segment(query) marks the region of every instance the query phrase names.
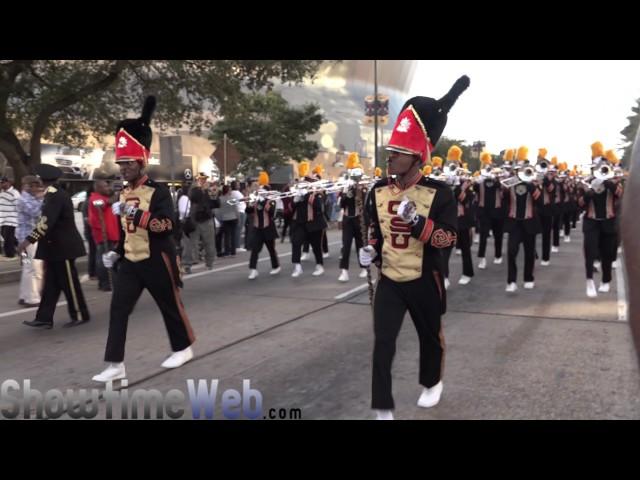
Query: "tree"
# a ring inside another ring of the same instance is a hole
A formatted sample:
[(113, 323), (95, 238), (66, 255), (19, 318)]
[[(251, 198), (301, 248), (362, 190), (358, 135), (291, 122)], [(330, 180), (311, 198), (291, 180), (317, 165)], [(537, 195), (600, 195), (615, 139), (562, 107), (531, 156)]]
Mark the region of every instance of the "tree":
[(145, 95), (154, 93), (158, 98), (158, 109), (154, 118), (154, 125), (161, 128), (186, 126), (196, 134), (212, 126), (213, 114), (232, 111), (245, 95), (264, 89), (270, 92), (275, 78), (285, 83), (299, 83), (305, 78), (314, 76), (323, 61), (292, 60), (288, 61), (256, 60), (252, 61), (226, 60), (85, 60), (79, 61), (49, 60), (0, 60), (0, 150), (13, 168), (16, 181), (40, 162), (40, 144), (43, 139), (72, 146), (81, 146), (92, 136), (99, 140), (103, 135), (113, 135), (118, 121), (129, 116), (139, 115)]
[(274, 167), (285, 164), (289, 160), (313, 159), (318, 153), (318, 142), (308, 140), (308, 136), (316, 133), (324, 120), (317, 104), (306, 104), (299, 108), (290, 107), (287, 102), (278, 92), (268, 92), (264, 94), (249, 94), (213, 128), (210, 139), (221, 145), (225, 132), (243, 157), (239, 170), (247, 173), (259, 166), (269, 173)]
[(621, 159), (621, 164), (624, 168), (628, 168), (630, 166), (630, 162), (633, 144), (640, 124), (640, 99), (636, 99), (636, 106), (632, 107), (633, 114), (627, 117), (629, 121), (628, 125), (620, 132), (623, 137), (623, 145), (624, 153)]

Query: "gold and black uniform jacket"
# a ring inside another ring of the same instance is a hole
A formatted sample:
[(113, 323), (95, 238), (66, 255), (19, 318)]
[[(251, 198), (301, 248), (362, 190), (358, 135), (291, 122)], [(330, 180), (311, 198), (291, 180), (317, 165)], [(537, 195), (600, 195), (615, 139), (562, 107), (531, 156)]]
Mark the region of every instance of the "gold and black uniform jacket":
[(140, 262), (156, 256), (160, 257), (163, 252), (175, 263), (176, 252), (172, 236), (175, 224), (173, 203), (168, 189), (145, 176), (135, 185), (129, 185), (120, 193), (120, 202), (127, 205), (132, 205), (138, 209), (134, 215), (121, 217), (121, 235), (117, 250), (119, 254), (134, 263)]
[[(450, 188), (445, 183), (426, 178), (420, 172), (415, 181), (411, 183), (403, 191), (394, 180), (384, 179), (375, 184), (366, 201), (367, 216), (370, 220), (370, 237), (369, 244), (376, 248), (378, 255), (376, 262), (380, 268), (383, 275), (396, 282), (406, 282), (437, 273), (436, 277), (442, 278), (444, 267), (444, 260), (440, 250), (455, 245), (457, 232), (457, 214), (456, 201)], [(416, 203), (418, 220), (414, 225), (410, 225), (397, 215), (397, 209), (405, 196)]]

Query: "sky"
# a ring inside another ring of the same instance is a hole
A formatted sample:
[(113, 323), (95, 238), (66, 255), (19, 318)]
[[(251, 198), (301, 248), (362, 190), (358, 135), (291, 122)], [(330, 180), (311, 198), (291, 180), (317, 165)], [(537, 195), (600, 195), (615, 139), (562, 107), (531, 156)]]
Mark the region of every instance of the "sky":
[(600, 60), (492, 60), (488, 61), (474, 60), (467, 61), (421, 60), (418, 64), (410, 91), (410, 96), (419, 95), (438, 98), (445, 94), (458, 77), (466, 73), (470, 78), (470, 86), (460, 97), (450, 112), (447, 125), (443, 135), (471, 142), (477, 140), (486, 141), (486, 150), (496, 154), (506, 148), (516, 148), (524, 144), (529, 150), (532, 161), (541, 147), (548, 148), (548, 158), (557, 156), (559, 162), (566, 161), (569, 165), (587, 163), (591, 160), (591, 144), (597, 140), (601, 141), (606, 149), (615, 148), (620, 158), (622, 138), (619, 133), (628, 123), (627, 117), (632, 114), (631, 108), (640, 96), (640, 61)]

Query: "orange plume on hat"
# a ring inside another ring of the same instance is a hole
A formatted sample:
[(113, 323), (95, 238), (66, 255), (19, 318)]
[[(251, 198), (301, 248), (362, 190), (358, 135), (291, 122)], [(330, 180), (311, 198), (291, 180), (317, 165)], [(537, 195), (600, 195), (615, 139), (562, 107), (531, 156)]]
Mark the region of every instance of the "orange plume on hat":
[(528, 147), (524, 146), (522, 146), (518, 148), (517, 155), (517, 160), (519, 161), (523, 161), (527, 159), (528, 155)]
[(591, 145), (592, 155), (592, 159), (598, 157), (600, 157), (604, 156), (604, 149), (603, 145), (600, 141), (596, 141)]
[(267, 172), (263, 171), (259, 172), (258, 183), (260, 186), (264, 186), (269, 184), (269, 176)]
[(452, 161), (460, 162), (461, 161), (462, 153), (463, 153), (461, 148), (456, 145), (452, 145), (448, 150), (447, 155), (447, 160)]
[(310, 165), (308, 161), (301, 161), (300, 164), (298, 168), (298, 172), (300, 179), (309, 175), (310, 167)]
[(507, 149), (505, 152), (503, 157), (505, 162), (510, 162), (513, 160), (514, 156), (514, 150), (512, 149)]
[(350, 152), (348, 156), (346, 164), (346, 167), (349, 171), (351, 169), (358, 168), (359, 163), (360, 164), (359, 160), (359, 156), (357, 152)]
[(605, 157), (611, 164), (616, 165), (619, 163), (619, 160), (615, 153), (613, 149), (610, 149), (605, 152)]

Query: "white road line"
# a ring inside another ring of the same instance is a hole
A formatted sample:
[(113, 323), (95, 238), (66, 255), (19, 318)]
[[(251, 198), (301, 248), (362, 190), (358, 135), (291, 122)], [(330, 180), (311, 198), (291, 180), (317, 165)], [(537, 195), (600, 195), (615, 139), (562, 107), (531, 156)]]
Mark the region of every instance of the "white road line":
[[(0, 314), (0, 318), (13, 315), (15, 314), (33, 312), (37, 311), (38, 307), (30, 307), (28, 308), (24, 308), (17, 310), (7, 312)], [(66, 305), (68, 303), (65, 301), (61, 301), (56, 304), (57, 307)]]
[[(193, 278), (231, 269), (242, 266), (247, 266), (249, 262), (245, 261), (244, 262), (228, 265), (227, 266), (183, 276), (183, 280), (187, 280)], [(0, 318), (1, 318), (17, 314), (26, 313), (37, 311), (37, 307), (32, 307), (30, 308), (24, 308), (0, 314)], [(290, 251), (278, 255), (278, 257), (283, 257), (290, 256), (292, 252)], [(61, 301), (56, 304), (57, 307), (67, 305), (67, 301)], [(88, 281), (88, 275), (84, 274), (82, 277), (81, 283)], [(334, 245), (338, 245), (342, 243), (341, 241), (337, 242), (332, 242), (328, 243), (329, 246)], [(260, 262), (270, 260), (268, 256), (257, 260)]]
[(618, 265), (616, 269), (616, 274), (617, 300), (617, 311), (619, 321), (627, 321), (627, 308), (628, 308), (626, 296), (626, 275), (623, 274), (624, 262), (621, 253), (617, 258)]
[[(334, 299), (339, 300), (340, 300), (352, 294), (365, 289), (368, 287), (368, 283), (365, 283), (348, 291), (338, 295), (334, 297)], [(375, 280), (372, 280), (372, 283), (375, 283)]]
[[(245, 262), (228, 265), (227, 266), (192, 274), (190, 274), (183, 276), (184, 280), (197, 277), (218, 272), (223, 271), (242, 266), (248, 267), (248, 261), (243, 261)], [(291, 251), (276, 255), (280, 258), (281, 257), (291, 256), (292, 252)], [(260, 258), (257, 262), (269, 261), (271, 257), (265, 256), (267, 257)], [(331, 242), (327, 245), (335, 245), (342, 244), (341, 240), (340, 242)]]

